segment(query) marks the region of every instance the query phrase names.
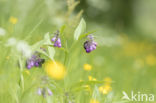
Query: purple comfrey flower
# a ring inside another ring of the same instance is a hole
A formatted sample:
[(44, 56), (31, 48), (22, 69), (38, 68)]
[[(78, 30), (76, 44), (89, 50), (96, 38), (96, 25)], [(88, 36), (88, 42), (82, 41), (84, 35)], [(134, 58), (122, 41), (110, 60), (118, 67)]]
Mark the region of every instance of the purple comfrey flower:
[(53, 95), (52, 91), (48, 88), (47, 87), (47, 92), (49, 96)]
[(59, 37), (59, 32), (58, 30), (55, 34), (55, 36), (50, 40), (54, 43), (54, 47), (62, 48), (61, 47), (61, 39)]
[(38, 95), (42, 95), (42, 89), (40, 88), (38, 88), (37, 93)]
[(31, 58), (27, 60), (26, 66), (29, 70), (30, 69), (35, 66), (36, 67), (37, 67), (41, 66), (44, 61), (44, 59), (41, 59), (39, 54), (36, 52), (31, 56)]
[(86, 51), (86, 53), (90, 53), (92, 51), (96, 49), (97, 45), (97, 43), (93, 41), (93, 36), (91, 35), (89, 35), (87, 36), (88, 40), (86, 42), (85, 40), (84, 47)]
[(37, 93), (37, 94), (41, 96), (41, 94), (44, 98), (45, 97), (48, 95), (48, 96), (52, 96), (53, 95), (52, 91), (48, 88), (38, 88)]

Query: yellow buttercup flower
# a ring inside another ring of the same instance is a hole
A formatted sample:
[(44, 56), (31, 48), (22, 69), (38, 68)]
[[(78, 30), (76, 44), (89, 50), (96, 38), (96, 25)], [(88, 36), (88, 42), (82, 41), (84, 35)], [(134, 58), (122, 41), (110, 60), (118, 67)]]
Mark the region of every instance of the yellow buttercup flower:
[(99, 88), (99, 92), (101, 92), (103, 94), (108, 94), (112, 89), (110, 85), (103, 85), (105, 86), (100, 86)]
[(85, 85), (83, 86), (86, 91), (91, 92), (91, 87), (89, 85)]
[(27, 70), (23, 71), (28, 75), (30, 75), (30, 72)]
[(93, 77), (92, 76), (88, 76), (89, 81), (91, 81)]
[(95, 99), (91, 99), (90, 102), (91, 103), (101, 103), (99, 101)]
[(96, 78), (91, 77), (93, 76), (88, 76), (89, 81), (96, 81)]
[(84, 70), (89, 71), (93, 68), (92, 67), (90, 64), (84, 64), (84, 67), (83, 65)]
[(151, 54), (152, 55), (148, 55), (146, 58), (146, 63), (151, 66), (155, 65), (156, 63), (156, 57), (155, 56)]
[(54, 79), (59, 80), (63, 79), (65, 77), (66, 71), (64, 65), (58, 62), (51, 61), (47, 61), (46, 63), (45, 61), (44, 67), (46, 72), (50, 77)]
[(112, 83), (112, 79), (110, 77), (106, 77), (105, 79), (104, 77), (104, 81), (107, 83), (105, 84), (109, 84)]
[(9, 60), (10, 58), (10, 56), (7, 56), (6, 59)]
[(16, 17), (11, 16), (9, 20), (10, 23), (15, 24), (19, 21), (18, 20)]

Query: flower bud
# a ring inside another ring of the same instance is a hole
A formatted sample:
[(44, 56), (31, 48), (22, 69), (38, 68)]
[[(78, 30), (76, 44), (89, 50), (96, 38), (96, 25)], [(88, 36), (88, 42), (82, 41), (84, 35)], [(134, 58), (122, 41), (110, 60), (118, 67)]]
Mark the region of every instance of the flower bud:
[(96, 49), (97, 43), (93, 41), (93, 36), (91, 35), (89, 35), (87, 36), (88, 40), (84, 42), (84, 48), (86, 51), (86, 53), (90, 53), (92, 51)]

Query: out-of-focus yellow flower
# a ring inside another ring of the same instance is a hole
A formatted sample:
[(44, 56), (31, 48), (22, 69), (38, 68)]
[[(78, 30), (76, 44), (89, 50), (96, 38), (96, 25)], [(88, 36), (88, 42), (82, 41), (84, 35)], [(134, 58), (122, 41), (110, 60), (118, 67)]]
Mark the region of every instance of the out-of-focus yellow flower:
[(86, 91), (91, 92), (91, 87), (89, 85), (85, 85), (83, 86)]
[(92, 79), (92, 76), (88, 76), (89, 81), (93, 80)]
[(128, 40), (127, 39), (124, 43), (123, 47), (124, 53), (126, 56), (134, 56), (135, 57), (143, 53), (148, 49), (149, 49), (149, 45), (147, 49), (147, 47), (145, 43), (143, 42), (137, 42)]
[(54, 79), (59, 80), (63, 79), (65, 77), (66, 71), (64, 65), (58, 62), (48, 61), (46, 63), (45, 61), (44, 67), (46, 72), (50, 77)]
[(100, 86), (99, 88), (99, 92), (101, 92), (103, 94), (108, 94), (112, 89), (110, 85), (103, 85), (105, 86)]
[(89, 81), (96, 81), (96, 78), (91, 77), (93, 76), (88, 76)]
[(10, 56), (7, 56), (6, 59), (9, 60), (10, 58)]
[(107, 82), (111, 83), (112, 81), (113, 80), (109, 77), (104, 78), (104, 81)]
[(138, 44), (134, 42), (126, 42), (124, 46), (124, 51), (127, 56), (134, 56), (138, 54), (139, 50), (138, 51), (139, 47), (138, 49)]
[(90, 102), (91, 103), (101, 103), (99, 101), (95, 99), (91, 99)]
[(27, 70), (23, 71), (28, 75), (30, 75), (30, 72)]
[(84, 64), (84, 67), (83, 65), (84, 70), (89, 71), (93, 68), (92, 67), (90, 64)]
[(112, 79), (110, 77), (106, 77), (105, 79), (104, 77), (104, 81), (106, 85), (110, 85), (112, 83)]
[(134, 63), (134, 67), (136, 68), (140, 68), (144, 67), (144, 60), (142, 59), (136, 59)]
[(9, 20), (10, 23), (15, 24), (19, 21), (18, 20), (16, 17), (11, 16)]
[(151, 54), (147, 56), (146, 59), (146, 63), (151, 66), (155, 65), (156, 63), (156, 57), (153, 55)]
[(96, 81), (96, 78), (93, 78), (93, 81)]

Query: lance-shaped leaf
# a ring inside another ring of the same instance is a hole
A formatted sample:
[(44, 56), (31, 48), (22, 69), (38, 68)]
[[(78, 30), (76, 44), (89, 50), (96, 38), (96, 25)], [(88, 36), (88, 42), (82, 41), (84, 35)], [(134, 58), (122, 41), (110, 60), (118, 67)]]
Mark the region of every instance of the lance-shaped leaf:
[(45, 43), (43, 44), (47, 45), (51, 45), (52, 44), (50, 40), (49, 32), (45, 34), (44, 39)]
[(54, 60), (53, 57), (54, 59), (55, 52), (54, 48), (49, 46), (48, 49), (49, 54), (49, 58), (52, 60)]
[(51, 45), (52, 43), (51, 44), (49, 33), (46, 33), (43, 40), (41, 40), (33, 45), (31, 47), (33, 52), (34, 51), (39, 50), (42, 45)]
[(74, 39), (77, 40), (78, 40), (80, 35), (84, 33), (86, 30), (86, 23), (84, 19), (82, 18), (74, 33)]

